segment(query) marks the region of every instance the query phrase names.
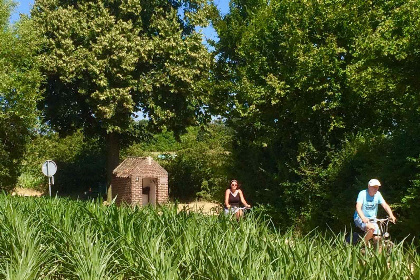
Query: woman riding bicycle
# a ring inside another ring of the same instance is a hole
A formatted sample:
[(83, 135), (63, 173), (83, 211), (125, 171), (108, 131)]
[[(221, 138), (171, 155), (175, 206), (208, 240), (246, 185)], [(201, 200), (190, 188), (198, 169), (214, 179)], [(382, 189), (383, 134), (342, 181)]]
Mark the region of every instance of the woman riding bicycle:
[(232, 180), (230, 186), (230, 188), (226, 189), (225, 194), (225, 213), (228, 214), (235, 214), (236, 218), (238, 219), (243, 216), (243, 210), (239, 208), (241, 202), (245, 207), (250, 208), (251, 206), (246, 201), (243, 194), (242, 190), (239, 189), (238, 181), (236, 180)]
[(374, 236), (379, 234), (379, 229), (377, 223), (371, 222), (372, 219), (376, 219), (377, 211), (380, 203), (388, 214), (391, 222), (395, 223), (396, 219), (390, 207), (383, 198), (381, 194), (378, 190), (381, 185), (378, 179), (371, 179), (368, 183), (368, 189), (360, 191), (357, 199), (356, 206), (356, 210), (354, 214), (354, 219), (356, 226), (363, 230), (366, 234), (364, 238), (366, 245), (370, 239), (374, 238), (374, 242), (378, 241), (380, 237)]

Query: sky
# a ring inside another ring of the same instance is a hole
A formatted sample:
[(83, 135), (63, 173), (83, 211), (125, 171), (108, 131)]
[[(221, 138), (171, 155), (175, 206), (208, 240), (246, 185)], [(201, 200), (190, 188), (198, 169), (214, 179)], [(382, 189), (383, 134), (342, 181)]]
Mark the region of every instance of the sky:
[[(16, 4), (17, 4), (15, 8), (14, 13), (13, 12), (9, 22), (13, 22), (12, 23), (18, 20), (20, 14), (25, 14), (29, 15), (34, 2), (34, 0), (15, 0)], [(223, 15), (227, 13), (229, 10), (229, 0), (214, 0), (215, 3)], [(217, 36), (213, 28), (210, 26), (211, 27), (204, 28), (203, 31), (204, 36), (208, 39), (216, 40), (217, 42)]]
[(12, 23), (18, 20), (20, 14), (25, 14), (29, 15), (34, 2), (34, 0), (15, 0), (16, 6), (13, 13), (12, 14), (10, 20)]

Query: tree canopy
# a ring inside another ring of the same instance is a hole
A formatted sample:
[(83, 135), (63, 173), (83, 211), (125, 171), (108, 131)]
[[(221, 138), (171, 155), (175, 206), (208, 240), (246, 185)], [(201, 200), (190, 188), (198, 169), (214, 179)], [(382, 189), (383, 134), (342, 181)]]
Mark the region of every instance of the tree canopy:
[(204, 1), (87, 1), (36, 0), (32, 15), (44, 39), (40, 57), (44, 62), (41, 69), (46, 78), (42, 86), (45, 93), (42, 108), (46, 118), (54, 129), (62, 133), (69, 133), (81, 127), (88, 133), (106, 135), (109, 146), (109, 173), (118, 163), (119, 138), (133, 128), (133, 118), (138, 114), (143, 114), (148, 117), (150, 128), (165, 127), (178, 133), (185, 130), (185, 126), (194, 124), (208, 117), (203, 108), (209, 93), (205, 85), (211, 60), (208, 51), (202, 43), (202, 35), (194, 30), (195, 25), (206, 25), (211, 7)]
[[(259, 200), (274, 205), (275, 211), (282, 211), (285, 219), (312, 219), (323, 215), (329, 218), (337, 218), (337, 209), (331, 212), (334, 195), (341, 189), (345, 194), (340, 201), (346, 203), (347, 194), (360, 188), (360, 183), (368, 180), (370, 176), (384, 175), (384, 165), (372, 164), (377, 169), (361, 167), (375, 162), (372, 151), (383, 151), (385, 141), (394, 141), (404, 134), (404, 139), (409, 139), (418, 134), (420, 110), (417, 67), (419, 48), (418, 31), (419, 1), (334, 1), (232, 0), (230, 4), (230, 12), (214, 23), (221, 40), (215, 45), (219, 60), (215, 72), (215, 95), (219, 112), (225, 116), (228, 124), (236, 130), (236, 142), (234, 150), (238, 174), (249, 186), (249, 192)], [(362, 151), (364, 144), (365, 162), (356, 163), (359, 170), (347, 173), (348, 182), (339, 177), (346, 163), (337, 168), (338, 160), (353, 145), (355, 153)], [(415, 167), (405, 159), (404, 163), (410, 172), (408, 183), (415, 178)], [(406, 157), (418, 157), (419, 149), (409, 141), (411, 148)], [(399, 201), (396, 195), (392, 202)]]
[(41, 77), (37, 69), (37, 65), (34, 55), (37, 49), (36, 33), (29, 19), (23, 17), (17, 25), (13, 26), (9, 24), (10, 13), (13, 8), (12, 2), (1, 0), (0, 5), (0, 115), (0, 188), (12, 188), (16, 182), (19, 172), (19, 166), (28, 138), (33, 132), (34, 127), (37, 121), (38, 114), (36, 108), (36, 103), (39, 99), (39, 95), (38, 90)]

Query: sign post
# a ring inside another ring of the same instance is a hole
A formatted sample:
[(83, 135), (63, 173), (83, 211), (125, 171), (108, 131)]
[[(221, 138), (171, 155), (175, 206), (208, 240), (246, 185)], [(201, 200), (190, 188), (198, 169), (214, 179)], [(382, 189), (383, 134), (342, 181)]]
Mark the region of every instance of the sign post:
[(51, 185), (55, 184), (54, 183), (54, 176), (52, 176), (56, 173), (57, 169), (57, 166), (54, 161), (50, 160), (48, 160), (44, 162), (42, 166), (42, 171), (44, 175), (48, 177), (49, 183), (49, 195), (51, 198)]

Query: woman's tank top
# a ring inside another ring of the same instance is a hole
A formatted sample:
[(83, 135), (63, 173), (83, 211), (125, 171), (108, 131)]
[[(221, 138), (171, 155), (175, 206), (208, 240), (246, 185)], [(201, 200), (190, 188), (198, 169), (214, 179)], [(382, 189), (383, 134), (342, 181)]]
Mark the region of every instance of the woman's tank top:
[(239, 207), (240, 200), (239, 191), (236, 191), (236, 196), (233, 195), (231, 191), (230, 190), (229, 197), (229, 204), (234, 207)]

